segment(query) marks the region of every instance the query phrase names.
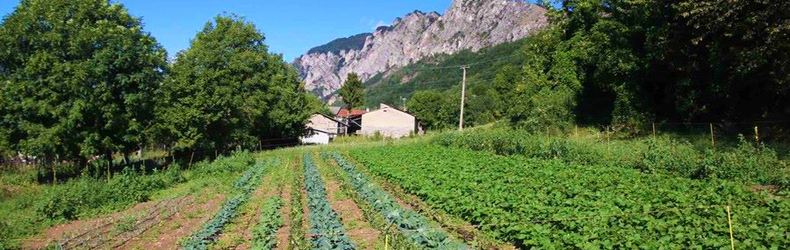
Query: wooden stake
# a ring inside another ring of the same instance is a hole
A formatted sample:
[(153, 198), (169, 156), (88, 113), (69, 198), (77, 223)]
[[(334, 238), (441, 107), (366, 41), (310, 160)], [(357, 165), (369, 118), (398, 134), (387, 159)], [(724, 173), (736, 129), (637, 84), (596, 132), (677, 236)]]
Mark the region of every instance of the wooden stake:
[(191, 154), (190, 160), (189, 163), (188, 167), (189, 166), (191, 167), (193, 161), (194, 155), (194, 150)]
[(578, 137), (578, 125), (576, 125), (575, 128), (575, 136)]
[(387, 235), (389, 234), (385, 235), (385, 248), (383, 249), (388, 250), (388, 245), (389, 235)]
[(755, 139), (758, 144), (759, 142), (759, 135), (758, 126), (756, 126), (754, 127), (755, 135)]
[(711, 139), (712, 145), (715, 149), (715, 142), (714, 131), (712, 123), (711, 122), (710, 127)]
[(653, 137), (656, 137), (656, 127), (655, 123), (652, 123), (653, 135)]
[(729, 206), (727, 206), (727, 210), (729, 225), (730, 231), (731, 245), (731, 249), (733, 250), (735, 249), (734, 244), (734, 234), (732, 221), (731, 216), (731, 207)]

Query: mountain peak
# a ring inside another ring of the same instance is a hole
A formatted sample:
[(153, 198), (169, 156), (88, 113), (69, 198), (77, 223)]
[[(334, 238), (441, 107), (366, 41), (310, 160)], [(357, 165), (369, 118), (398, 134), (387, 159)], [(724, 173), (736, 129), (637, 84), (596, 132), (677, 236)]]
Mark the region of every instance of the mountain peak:
[[(294, 63), (300, 71), (309, 91), (320, 90), (322, 97), (331, 102), (334, 94), (342, 85), (348, 73), (355, 72), (365, 81), (378, 74), (402, 67), (434, 54), (449, 54), (468, 49), (475, 51), (498, 44), (514, 41), (529, 35), (544, 27), (547, 23), (544, 8), (536, 8), (536, 5), (521, 1), (501, 0), (455, 0), (443, 16), (436, 12), (427, 13), (417, 10), (395, 20), (391, 26), (378, 28), (372, 35), (356, 40), (352, 49), (335, 53), (309, 53), (298, 58)], [(310, 50), (316, 52), (322, 50)]]

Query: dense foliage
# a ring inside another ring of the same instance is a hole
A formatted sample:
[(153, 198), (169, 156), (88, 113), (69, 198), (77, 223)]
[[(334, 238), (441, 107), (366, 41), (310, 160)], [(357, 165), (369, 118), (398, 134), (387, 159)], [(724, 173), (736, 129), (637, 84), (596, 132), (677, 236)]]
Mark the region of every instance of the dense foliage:
[(582, 165), (559, 160), (531, 159), (518, 156), (499, 156), (484, 152), (415, 143), (409, 145), (351, 149), (350, 154), (371, 172), (398, 184), (407, 191), (420, 197), (433, 207), (464, 219), (497, 238), (511, 242), (523, 249), (616, 249), (620, 248), (721, 249), (730, 245), (727, 205), (732, 205), (736, 248), (747, 249), (779, 249), (789, 245), (790, 201), (783, 197), (749, 191), (741, 185), (726, 181), (702, 181), (657, 174), (645, 174), (633, 169), (601, 165)]
[(277, 232), (282, 225), (283, 221), (281, 214), (281, 207), (283, 202), (280, 197), (273, 197), (268, 200), (262, 208), (258, 224), (253, 231), (253, 238), (252, 243), (253, 249), (260, 250), (267, 250), (274, 249), (277, 245)]
[(342, 87), (338, 91), (340, 96), (343, 100), (349, 110), (355, 108), (361, 108), (364, 104), (364, 86), (356, 73), (349, 73), (345, 82)]
[(532, 135), (528, 132), (505, 129), (492, 129), (463, 133), (447, 133), (438, 135), (431, 140), (433, 144), (463, 148), (494, 153), (500, 155), (518, 155), (539, 159), (557, 159), (569, 164), (600, 165), (636, 169), (646, 173), (658, 173), (694, 179), (725, 179), (747, 184), (769, 184), (790, 187), (790, 168), (785, 161), (779, 159), (775, 151), (761, 144), (757, 145), (743, 140), (734, 148), (723, 148), (712, 150), (699, 151), (688, 143), (663, 137), (610, 142), (603, 142), (593, 139), (554, 137)]
[(367, 38), (373, 34), (369, 33), (363, 33), (355, 35), (349, 37), (336, 39), (326, 44), (313, 48), (308, 51), (308, 54), (319, 53), (332, 53), (338, 55), (341, 51), (358, 50), (362, 49)]
[(178, 54), (169, 77), (161, 87), (161, 96), (157, 110), (158, 128), (163, 141), (174, 143), (173, 150), (177, 153), (197, 152), (198, 156), (205, 155), (214, 155), (215, 151), (224, 152), (238, 148), (250, 148), (266, 138), (294, 138), (302, 134), (304, 123), (313, 111), (308, 109), (308, 95), (304, 90), (295, 70), (283, 61), (282, 56), (269, 53), (262, 34), (250, 22), (235, 16), (217, 16), (213, 22), (209, 22), (193, 41), (189, 49)]
[(407, 111), (420, 119), (420, 123), (424, 129), (431, 130), (449, 128), (453, 127), (454, 123), (458, 122), (460, 103), (448, 103), (457, 99), (449, 98), (444, 94), (437, 91), (421, 91), (414, 93), (414, 94), (407, 103)]
[[(555, 126), (576, 121), (595, 124), (611, 124), (628, 131), (639, 132), (641, 124), (654, 120), (685, 121), (751, 121), (781, 119), (790, 113), (788, 99), (790, 74), (786, 65), (790, 38), (785, 16), (790, 7), (788, 1), (694, 1), (581, 0), (577, 1), (561, 1), (561, 7), (552, 13), (555, 23), (554, 27), (531, 39), (525, 49), (527, 59), (517, 89), (519, 100), (533, 100), (525, 105), (515, 105), (508, 116), (517, 126), (528, 128), (536, 125)], [(542, 110), (547, 114), (534, 114)]]
[(66, 160), (84, 163), (91, 157), (98, 155), (109, 157), (114, 153), (127, 154), (140, 148), (141, 144), (146, 142), (146, 132), (153, 119), (155, 93), (165, 72), (166, 53), (153, 37), (143, 31), (140, 19), (129, 15), (122, 5), (104, 0), (76, 0), (66, 1), (24, 0), (18, 5), (12, 14), (5, 17), (0, 27), (0, 138), (0, 151), (19, 151), (26, 155), (38, 157), (49, 163)]
[(214, 215), (210, 221), (206, 222), (200, 230), (196, 232), (186, 241), (181, 244), (181, 249), (192, 250), (203, 250), (208, 249), (217, 239), (217, 237), (238, 213), (238, 209), (248, 200), (250, 195), (257, 187), (261, 181), (261, 176), (271, 167), (279, 165), (279, 161), (275, 160), (268, 162), (264, 162), (260, 161), (254, 165), (250, 167), (234, 185), (234, 190), (235, 196), (224, 203), (218, 212)]
[(310, 154), (304, 154), (305, 188), (306, 186), (309, 214), (309, 218), (311, 241), (314, 249), (332, 249), (351, 250), (355, 248), (347, 236), (338, 216), (334, 210), (330, 207), (323, 181)]
[(374, 209), (392, 225), (393, 225), (411, 242), (426, 249), (468, 249), (463, 244), (453, 241), (441, 230), (431, 226), (425, 218), (412, 210), (406, 210), (399, 205), (384, 191), (379, 187), (373, 183), (364, 175), (358, 171), (354, 165), (350, 163), (342, 156), (336, 152), (331, 153), (324, 153), (324, 156), (333, 158), (349, 177), (352, 185), (356, 192)]
[(90, 178), (80, 178), (55, 187), (49, 190), (40, 197), (34, 208), (36, 212), (41, 218), (54, 221), (73, 220), (97, 209), (105, 209), (109, 210), (122, 208), (128, 205), (148, 201), (152, 193), (185, 181), (177, 166), (159, 173), (146, 175), (133, 169), (127, 169), (112, 178), (108, 183)]

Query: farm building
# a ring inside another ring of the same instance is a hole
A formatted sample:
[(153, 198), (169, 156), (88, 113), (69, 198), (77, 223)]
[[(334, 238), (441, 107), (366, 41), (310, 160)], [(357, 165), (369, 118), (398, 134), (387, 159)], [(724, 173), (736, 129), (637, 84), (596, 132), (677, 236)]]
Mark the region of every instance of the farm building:
[(380, 109), (366, 113), (361, 116), (361, 122), (362, 128), (358, 133), (363, 135), (370, 136), (376, 134), (377, 132), (386, 137), (399, 138), (407, 136), (413, 133), (418, 133), (419, 131), (418, 123), (416, 117), (404, 111), (397, 109), (385, 104), (380, 104)]
[(360, 110), (354, 109), (350, 110), (346, 109), (340, 109), (335, 115), (338, 120), (348, 125), (347, 129), (343, 134), (356, 134), (361, 128), (361, 116), (367, 112), (366, 110)]
[(307, 129), (306, 134), (299, 140), (304, 144), (327, 144), (340, 134), (345, 133), (347, 125), (340, 121), (322, 114), (314, 114), (308, 121), (306, 125)]

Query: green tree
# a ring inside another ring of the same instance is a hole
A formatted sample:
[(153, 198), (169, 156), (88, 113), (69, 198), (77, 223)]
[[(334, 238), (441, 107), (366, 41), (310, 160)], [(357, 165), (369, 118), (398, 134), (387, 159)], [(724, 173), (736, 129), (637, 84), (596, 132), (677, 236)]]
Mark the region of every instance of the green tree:
[(23, 0), (0, 26), (0, 104), (0, 127), (13, 150), (48, 161), (69, 160), (85, 163), (88, 157), (103, 155), (109, 159), (113, 153), (129, 154), (145, 142), (145, 132), (153, 118), (153, 96), (164, 74), (166, 65), (166, 52), (149, 34), (143, 31), (141, 21), (129, 14), (121, 4), (111, 4), (106, 0)]
[(339, 94), (349, 109), (355, 108), (359, 108), (364, 106), (364, 86), (357, 74), (353, 73), (349, 73), (347, 79), (344, 84), (339, 90)]
[(306, 120), (313, 111), (309, 104), (308, 95), (295, 70), (283, 60), (281, 56), (269, 53), (262, 34), (253, 25), (241, 17), (232, 16), (217, 16), (213, 22), (208, 22), (193, 40), (189, 49), (178, 54), (169, 78), (161, 88), (161, 95), (157, 110), (157, 134), (165, 142), (172, 143), (174, 152), (182, 157), (195, 152), (197, 157), (214, 156), (215, 152), (224, 152), (238, 148), (249, 148), (265, 139), (294, 138), (302, 134)]
[[(443, 94), (437, 91), (417, 91), (407, 104), (408, 111), (416, 116), (426, 130), (430, 130), (443, 129), (452, 127), (452, 123), (451, 119), (458, 116), (451, 116), (448, 112), (450, 108), (448, 102)], [(457, 108), (460, 104), (453, 106)], [(459, 111), (455, 110), (455, 114)]]
[[(514, 126), (534, 131), (543, 131), (547, 128), (565, 128), (571, 125), (575, 119), (576, 96), (581, 89), (581, 85), (576, 74), (576, 66), (573, 60), (574, 53), (566, 53), (562, 44), (558, 44), (558, 29), (549, 29), (529, 38), (524, 50), (527, 58), (522, 69), (521, 77), (514, 86), (511, 103), (506, 115)], [(501, 92), (508, 86), (500, 84)]]

